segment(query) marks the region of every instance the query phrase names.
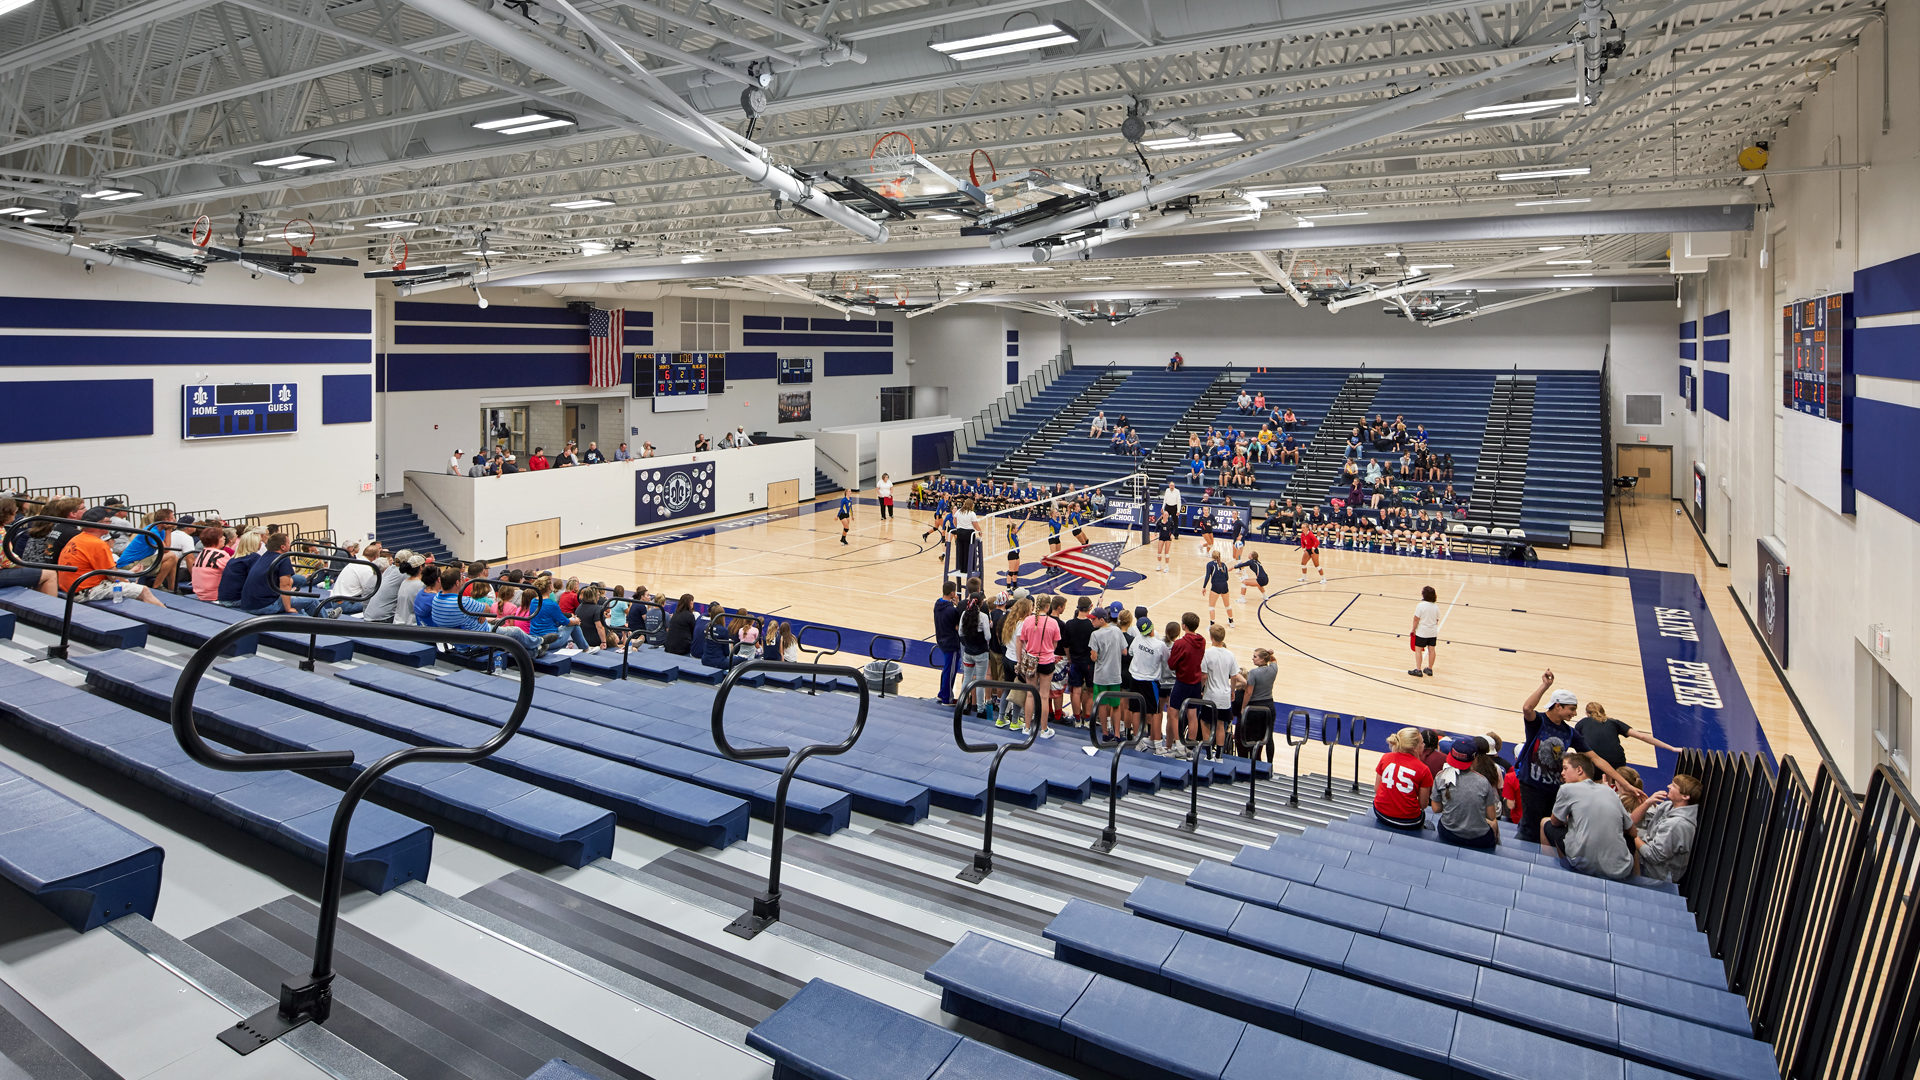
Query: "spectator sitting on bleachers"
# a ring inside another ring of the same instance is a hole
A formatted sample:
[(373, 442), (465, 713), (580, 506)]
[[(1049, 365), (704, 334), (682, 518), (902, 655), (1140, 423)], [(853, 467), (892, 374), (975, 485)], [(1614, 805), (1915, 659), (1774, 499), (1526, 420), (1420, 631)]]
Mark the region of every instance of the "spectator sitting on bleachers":
[(199, 547), (190, 560), (189, 577), (194, 597), (208, 603), (217, 603), (224, 568), (231, 557), (225, 546), (228, 533), (221, 526), (208, 526), (200, 531)]
[(402, 575), (396, 596), (392, 621), (397, 625), (415, 625), (414, 603), (423, 587), (422, 574), (426, 561), (424, 556), (416, 553), (407, 553), (407, 557), (396, 561), (396, 568)]
[(173, 511), (160, 508), (147, 513), (142, 522), (142, 531), (131, 536), (118, 552), (118, 570), (148, 563), (156, 553), (160, 553), (158, 561), (143, 578), (162, 591), (171, 591), (175, 586), (180, 557), (173, 551), (169, 542), (173, 529)]
[(1406, 831), (1419, 831), (1425, 827), (1424, 810), (1433, 781), (1432, 772), (1421, 759), (1422, 734), (1419, 729), (1407, 727), (1389, 735), (1387, 741), (1389, 751), (1377, 764), (1373, 810), (1376, 822), (1384, 827)]
[(1290, 431), (1297, 426), (1299, 422), (1296, 414), (1291, 408), (1287, 408), (1282, 413), (1280, 419), (1280, 425), (1284, 431)]
[(1167, 371), (1179, 371), (1183, 367), (1185, 362), (1183, 357), (1180, 353), (1176, 351), (1168, 362)]
[(390, 553), (370, 543), (369, 550), (377, 552), (377, 558), (372, 559), (381, 569), (373, 595), (361, 613), (367, 622), (393, 623), (399, 610), (400, 591), (407, 578), (403, 566), (412, 553), (406, 550)]
[(684, 593), (679, 597), (674, 610), (668, 620), (662, 647), (665, 652), (677, 655), (692, 655), (697, 625), (697, 617), (694, 607), (694, 596), (690, 593)]
[(202, 546), (199, 535), (204, 526), (212, 524), (211, 520), (204, 522), (198, 522), (190, 515), (184, 515), (176, 518), (173, 529), (168, 539), (169, 546), (176, 556), (180, 566), (184, 567), (189, 565)]
[[(1608, 781), (1621, 800), (1624, 808), (1631, 814), (1646, 802), (1647, 797), (1644, 793), (1641, 777), (1637, 770), (1630, 766), (1622, 766), (1615, 771), (1619, 781)], [(1619, 783), (1629, 784), (1634, 789), (1641, 789), (1641, 794), (1619, 791)]]
[(256, 529), (250, 529), (243, 534), (236, 543), (234, 555), (223, 566), (218, 586), (217, 601), (221, 606), (238, 608), (246, 579), (254, 562), (259, 559), (264, 536)]
[(1581, 752), (1562, 755), (1562, 782), (1554, 803), (1553, 813), (1539, 824), (1542, 852), (1556, 857), (1573, 870), (1620, 881), (1632, 875), (1635, 856), (1627, 838), (1633, 823), (1618, 798), (1607, 786), (1596, 782), (1597, 771), (1594, 760)]
[[(337, 618), (341, 616), (364, 613), (380, 587), (379, 567), (383, 566), (383, 551), (377, 542), (369, 542), (361, 558), (368, 562), (374, 562), (377, 566), (369, 567), (355, 563), (339, 566), (327, 599), (339, 598), (337, 603), (329, 603), (323, 610), (328, 617)], [(353, 549), (349, 544), (347, 551), (351, 555)]]
[(602, 590), (596, 585), (580, 590), (573, 614), (578, 621), (580, 632), (586, 643), (586, 654), (598, 653), (605, 646), (607, 634), (605, 622), (607, 607)]
[(551, 594), (552, 582), (550, 577), (543, 576), (535, 579), (524, 591), (525, 605), (529, 612), (529, 635), (544, 647), (563, 642), (570, 647), (579, 632), (578, 620), (564, 612), (558, 602)]
[(1106, 430), (1107, 422), (1103, 410), (1096, 412), (1090, 421), (1089, 438), (1100, 438)]
[(1680, 774), (1675, 776), (1666, 790), (1649, 795), (1629, 814), (1636, 831), (1634, 841), (1638, 863), (1637, 873), (1656, 880), (1676, 882), (1687, 873), (1698, 826), (1699, 803), (1703, 790), (1702, 782), (1690, 775)]
[[(24, 587), (52, 596), (57, 594), (57, 577), (54, 571), (15, 566), (7, 552), (18, 546), (23, 545), (26, 539), (24, 526), (16, 535), (9, 535), (4, 545), (0, 545), (0, 587)], [(13, 498), (0, 498), (0, 534), (12, 534), (16, 532), (10, 526), (18, 515), (19, 505)]]
[(1253, 397), (1243, 386), (1237, 395), (1236, 404), (1238, 412), (1244, 415), (1252, 415), (1254, 408)]
[[(106, 523), (127, 528), (133, 527), (133, 523), (127, 514), (125, 501), (117, 497), (108, 499), (102, 504), (113, 512), (106, 520)], [(117, 558), (126, 546), (133, 538), (133, 534), (116, 532), (107, 534), (106, 540)]]
[(604, 463), (606, 458), (597, 447), (597, 441), (591, 441), (582, 459), (583, 463), (588, 465)]
[(440, 591), (440, 571), (430, 565), (423, 565), (420, 570), (420, 589), (414, 594), (411, 606), (411, 625), (431, 627), (435, 625), (432, 612), (432, 606)]
[[(472, 583), (469, 595), (463, 596), (457, 591), (462, 587), (460, 570), (452, 564), (441, 570), (439, 577), (440, 590), (433, 601), (434, 626), (443, 628), (495, 634), (518, 641), (537, 657), (544, 647), (525, 631), (496, 616), (488, 597), (491, 587), (486, 581)], [(486, 650), (481, 646), (460, 646), (456, 650), (464, 655), (479, 655)]]
[[(98, 570), (118, 569), (117, 561), (105, 539), (105, 530), (90, 526), (106, 521), (112, 514), (111, 508), (100, 506), (83, 511), (77, 533), (66, 544), (60, 556), (61, 564), (73, 567), (72, 572), (58, 572), (58, 585), (62, 591), (72, 593), (76, 582), (83, 574)], [(123, 579), (93, 577), (74, 596), (76, 602), (111, 600), (114, 596), (118, 585), (121, 597), (129, 597), (159, 606), (164, 606), (151, 590), (137, 582)]]
[(248, 569), (241, 593), (239, 608), (253, 615), (293, 614), (312, 615), (319, 601), (319, 597), (287, 595), (296, 588), (294, 563), (289, 553), (290, 538), (282, 531), (267, 536), (262, 554)]
[(1442, 841), (1464, 847), (1491, 848), (1498, 844), (1500, 837), (1498, 826), (1501, 808), (1499, 771), (1494, 763), (1487, 743), (1477, 736), (1454, 739), (1453, 750), (1447, 757), (1443, 777), (1436, 777), (1434, 804), (1440, 815), (1438, 833)]

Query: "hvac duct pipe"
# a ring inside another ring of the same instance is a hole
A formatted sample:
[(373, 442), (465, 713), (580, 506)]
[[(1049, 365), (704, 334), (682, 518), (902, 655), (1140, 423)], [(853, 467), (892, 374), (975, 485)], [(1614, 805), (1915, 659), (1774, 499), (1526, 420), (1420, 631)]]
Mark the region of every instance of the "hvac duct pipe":
[[(713, 123), (698, 115), (682, 115), (677, 97), (671, 105), (603, 76), (575, 58), (529, 39), (505, 22), (460, 0), (405, 0), (408, 5), (518, 61), (524, 63), (619, 114), (636, 129), (704, 155), (797, 206), (833, 222), (869, 240), (880, 242), (887, 238), (887, 228), (843, 206), (765, 159), (765, 150), (751, 153), (709, 130)], [(591, 19), (573, 14), (589, 34), (599, 28)], [(651, 79), (643, 70), (639, 77)]]
[(54, 237), (14, 227), (0, 228), (0, 240), (65, 256), (84, 260), (90, 264), (124, 268), (189, 285), (201, 284), (201, 274), (197, 272), (139, 262), (124, 256), (98, 250), (78, 243), (70, 236)]
[(1533, 252), (1519, 257), (1490, 264), (1457, 270), (1417, 282), (1395, 286), (1358, 296), (1335, 300), (1328, 304), (1328, 311), (1335, 312), (1358, 305), (1397, 297), (1407, 293), (1438, 288), (1456, 282), (1521, 268), (1552, 259), (1556, 253), (1550, 252)]
[(1300, 307), (1308, 306), (1308, 299), (1291, 279), (1289, 272), (1263, 251), (1256, 251), (1251, 253), (1256, 262), (1273, 278)]
[(1423, 322), (1423, 326), (1430, 328), (1468, 321), (1481, 316), (1546, 301), (1582, 295), (1592, 292), (1592, 288), (1554, 289), (1554, 290), (1478, 308), (1473, 312), (1456, 315), (1435, 321)]
[(1015, 247), (1199, 191), (1226, 185), (1263, 172), (1296, 165), (1347, 147), (1358, 145), (1437, 121), (1480, 106), (1513, 99), (1565, 81), (1565, 74), (1548, 65), (1525, 71), (1572, 47), (1566, 45), (1551, 47), (1483, 73), (1475, 79), (1493, 81), (1466, 90), (1456, 84), (1444, 84), (1408, 94), (1350, 118), (1306, 132), (1289, 141), (1234, 161), (1145, 187), (1084, 209), (1002, 234), (989, 241), (994, 248)]

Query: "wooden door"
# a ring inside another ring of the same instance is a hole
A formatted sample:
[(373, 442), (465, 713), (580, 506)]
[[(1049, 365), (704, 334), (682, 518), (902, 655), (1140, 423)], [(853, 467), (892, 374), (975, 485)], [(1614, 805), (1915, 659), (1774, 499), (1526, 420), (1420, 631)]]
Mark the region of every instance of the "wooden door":
[(799, 498), (799, 480), (788, 480), (767, 484), (766, 507), (770, 509), (777, 509), (797, 505)]
[(1663, 446), (1622, 445), (1617, 448), (1617, 466), (1620, 475), (1638, 477), (1639, 481), (1636, 491), (1637, 495), (1667, 498), (1671, 497), (1671, 448)]
[(506, 532), (506, 549), (508, 562), (542, 556), (558, 551), (560, 544), (560, 519), (556, 517), (508, 525)]

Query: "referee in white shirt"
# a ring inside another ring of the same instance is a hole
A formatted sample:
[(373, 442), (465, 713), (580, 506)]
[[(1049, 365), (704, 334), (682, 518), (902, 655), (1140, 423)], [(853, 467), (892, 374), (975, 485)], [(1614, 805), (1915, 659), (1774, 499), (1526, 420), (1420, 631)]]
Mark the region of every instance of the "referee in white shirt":
[(1182, 496), (1174, 481), (1170, 479), (1162, 496), (1163, 508), (1168, 514), (1173, 527), (1172, 531), (1176, 537), (1181, 518), (1181, 506)]
[(975, 535), (976, 518), (973, 500), (967, 499), (960, 503), (954, 513), (953, 551), (954, 561), (952, 567), (953, 572), (963, 579), (971, 574), (970, 561)]

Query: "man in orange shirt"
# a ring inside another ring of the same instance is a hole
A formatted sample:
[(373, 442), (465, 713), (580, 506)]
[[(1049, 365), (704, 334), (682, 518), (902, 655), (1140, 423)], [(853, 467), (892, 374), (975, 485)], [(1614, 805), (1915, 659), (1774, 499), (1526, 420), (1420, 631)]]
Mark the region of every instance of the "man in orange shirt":
[[(112, 510), (103, 506), (86, 510), (81, 519), (83, 525), (80, 531), (62, 550), (59, 557), (62, 564), (76, 569), (58, 574), (60, 590), (69, 591), (81, 576), (95, 570), (115, 570), (117, 560), (104, 537), (105, 531), (93, 526), (111, 516)], [(164, 606), (150, 590), (136, 581), (110, 578), (94, 577), (85, 583), (75, 599), (80, 602), (109, 600), (113, 597), (115, 583), (121, 584), (123, 595), (159, 606)]]

